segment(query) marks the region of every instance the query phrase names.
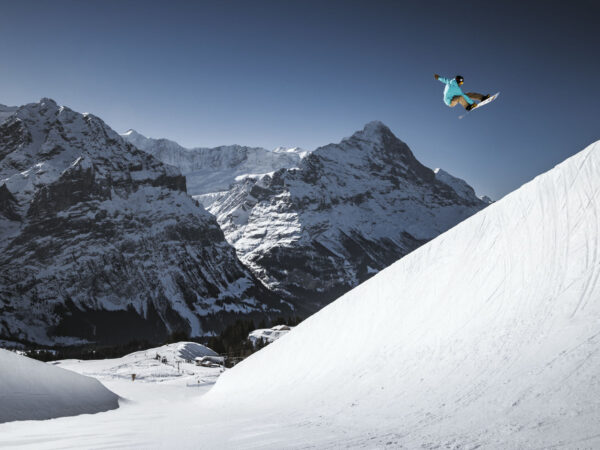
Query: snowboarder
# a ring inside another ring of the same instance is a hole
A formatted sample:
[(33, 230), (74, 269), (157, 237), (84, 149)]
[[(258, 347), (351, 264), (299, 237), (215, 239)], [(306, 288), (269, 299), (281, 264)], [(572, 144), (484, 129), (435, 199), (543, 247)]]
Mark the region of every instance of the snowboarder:
[(477, 93), (470, 92), (465, 95), (460, 87), (464, 82), (464, 78), (460, 75), (456, 75), (456, 77), (452, 79), (441, 77), (437, 74), (434, 74), (435, 79), (438, 80), (446, 85), (444, 91), (444, 101), (449, 107), (453, 107), (459, 103), (468, 111), (476, 107), (477, 105), (474, 100), (481, 102), (488, 99), (490, 95), (484, 95)]

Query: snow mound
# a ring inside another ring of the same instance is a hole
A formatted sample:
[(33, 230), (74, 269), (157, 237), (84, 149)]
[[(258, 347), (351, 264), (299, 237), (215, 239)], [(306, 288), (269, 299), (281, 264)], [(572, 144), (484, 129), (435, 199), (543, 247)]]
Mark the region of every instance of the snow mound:
[(169, 344), (149, 350), (143, 351), (146, 352), (155, 351), (156, 353), (176, 361), (179, 360), (193, 360), (197, 357), (206, 356), (217, 356), (217, 353), (205, 346), (194, 342), (177, 342), (179, 343)]
[(83, 414), (88, 414), (106, 411), (118, 408), (118, 396), (103, 386), (98, 380), (22, 356), (9, 351), (0, 349), (0, 423), (18, 420), (39, 420)]
[[(426, 447), (543, 448), (556, 445), (584, 448), (599, 446), (598, 425), (600, 419), (600, 205), (600, 145), (599, 141), (418, 249), (354, 289), (295, 328), (286, 338), (273, 343), (224, 374), (203, 400), (205, 407), (251, 411), (257, 408), (288, 423), (288, 432), (301, 423), (303, 436), (313, 436), (301, 445), (309, 446)], [(272, 431), (272, 442), (276, 444), (280, 427)], [(280, 437), (291, 448), (295, 442)]]

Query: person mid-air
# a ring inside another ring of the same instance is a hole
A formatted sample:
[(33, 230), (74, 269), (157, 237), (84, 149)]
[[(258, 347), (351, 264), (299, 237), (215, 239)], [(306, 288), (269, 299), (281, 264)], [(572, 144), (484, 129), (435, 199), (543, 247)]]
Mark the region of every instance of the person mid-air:
[(459, 103), (468, 111), (476, 107), (477, 105), (474, 100), (481, 102), (490, 98), (490, 94), (484, 95), (471, 92), (465, 94), (460, 87), (464, 82), (464, 78), (460, 75), (456, 75), (456, 77), (452, 79), (448, 79), (440, 76), (438, 74), (434, 74), (435, 79), (445, 84), (444, 95), (444, 103), (450, 107), (454, 107)]

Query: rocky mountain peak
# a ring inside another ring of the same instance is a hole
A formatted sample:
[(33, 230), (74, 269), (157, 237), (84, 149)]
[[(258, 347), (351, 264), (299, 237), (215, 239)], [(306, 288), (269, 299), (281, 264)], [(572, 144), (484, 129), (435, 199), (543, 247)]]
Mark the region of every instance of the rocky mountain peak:
[(349, 176), (363, 178), (371, 178), (375, 175), (396, 185), (401, 178), (408, 178), (425, 183), (432, 182), (435, 178), (433, 171), (421, 164), (415, 157), (408, 145), (395, 136), (393, 132), (380, 121), (374, 121), (365, 125), (363, 129), (354, 133), (351, 137), (345, 138), (339, 143), (331, 144), (318, 148), (303, 160), (302, 167), (307, 170), (306, 175), (313, 173), (317, 176), (326, 165), (330, 166), (329, 171), (335, 174), (345, 173)]
[(22, 119), (42, 119), (42, 120), (57, 116), (61, 108), (52, 98), (43, 98), (38, 102), (30, 103), (19, 107), (15, 112), (16, 118)]
[(55, 108), (55, 109), (59, 107), (56, 101), (50, 98), (44, 97), (40, 99), (39, 104), (40, 106), (48, 108)]
[(381, 139), (385, 137), (395, 137), (389, 127), (380, 121), (376, 120), (368, 123), (363, 127), (363, 129), (356, 132), (352, 135), (352, 138), (375, 142), (377, 143), (381, 142)]
[[(227, 244), (215, 219), (186, 193), (186, 180), (175, 167), (169, 166), (125, 141), (99, 118), (90, 114), (81, 114), (44, 98), (39, 102), (19, 107), (11, 118), (0, 123), (0, 267), (4, 268), (0, 277), (0, 337), (10, 337), (46, 343), (83, 341), (126, 342), (134, 338), (158, 341), (177, 329), (197, 336), (220, 329), (232, 315), (261, 314), (275, 304), (275, 298), (238, 260), (232, 247)], [(282, 314), (283, 308), (276, 307), (273, 314)]]
[(129, 137), (134, 138), (139, 137), (144, 138), (144, 136), (139, 133), (135, 130), (134, 129), (130, 129), (125, 132), (121, 134), (124, 137)]
[(417, 160), (407, 145), (395, 136), (387, 126), (376, 121), (338, 143), (320, 147), (303, 159), (298, 169), (283, 169), (262, 177), (246, 178), (231, 186), (229, 190), (216, 195), (208, 208), (217, 218), (229, 242), (233, 244), (241, 258), (265, 284), (279, 292), (290, 294), (298, 307), (313, 311), (430, 239), (435, 237), (485, 206), (472, 192), (457, 192), (454, 187), (436, 178), (435, 173)]

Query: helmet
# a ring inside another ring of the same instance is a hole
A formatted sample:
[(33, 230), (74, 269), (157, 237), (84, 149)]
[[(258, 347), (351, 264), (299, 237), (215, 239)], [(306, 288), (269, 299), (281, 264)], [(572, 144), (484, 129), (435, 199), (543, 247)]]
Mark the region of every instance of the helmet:
[(455, 79), (459, 84), (464, 82), (464, 80), (463, 76), (459, 75), (456, 75)]

